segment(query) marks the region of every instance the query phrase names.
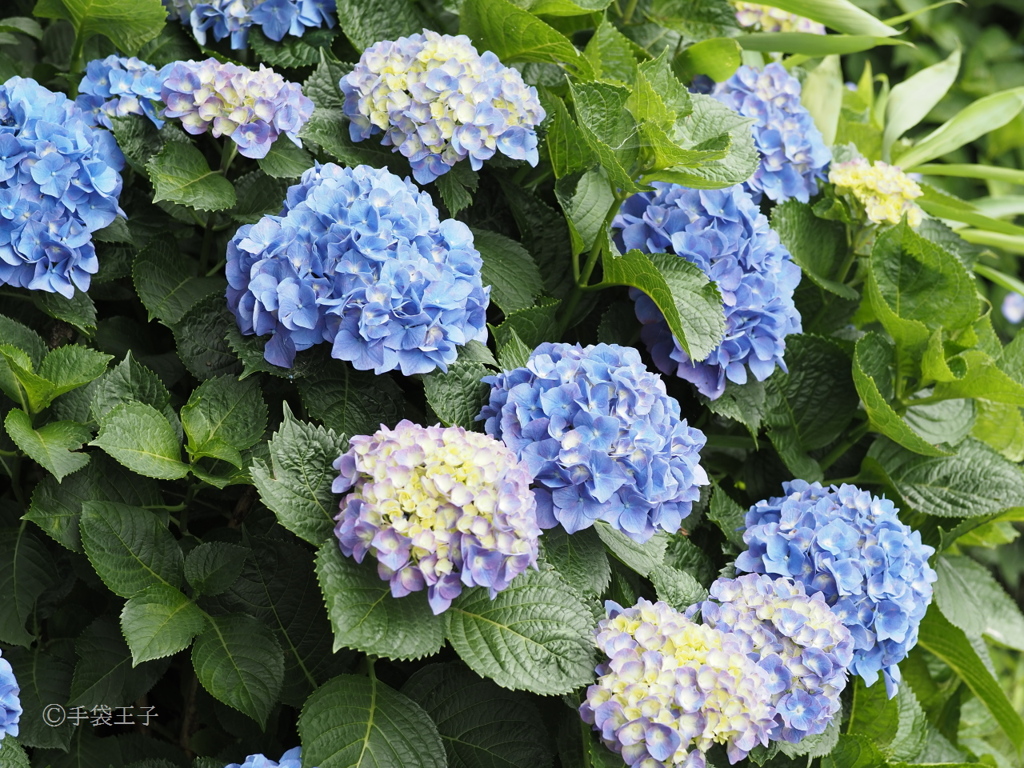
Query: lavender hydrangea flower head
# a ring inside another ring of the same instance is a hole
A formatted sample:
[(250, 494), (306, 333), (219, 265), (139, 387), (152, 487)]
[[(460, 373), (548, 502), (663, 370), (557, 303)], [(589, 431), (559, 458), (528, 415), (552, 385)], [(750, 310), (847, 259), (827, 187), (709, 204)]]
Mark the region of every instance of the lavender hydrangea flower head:
[(230, 37), (231, 48), (237, 50), (246, 48), (250, 27), (257, 26), (269, 40), (281, 41), (285, 35), (302, 36), (307, 28), (326, 26), (333, 27), (336, 8), (336, 0), (210, 0), (206, 3), (195, 0), (164, 0), (164, 5), (184, 25), (190, 25), (197, 41), (202, 45), (206, 45), (208, 31), (216, 41)]
[(86, 73), (79, 86), (80, 97), (75, 101), (82, 109), (95, 115), (97, 123), (107, 128), (112, 128), (111, 117), (123, 117), (129, 115), (144, 115), (159, 129), (165, 122), (158, 117), (163, 79), (163, 71), (134, 57), (124, 58), (112, 54), (104, 59), (91, 60), (86, 67)]
[(801, 16), (766, 5), (754, 3), (735, 1), (737, 22), (743, 27), (752, 28), (762, 32), (799, 32), (824, 35), (827, 31), (824, 25)]
[(899, 521), (894, 503), (848, 484), (828, 489), (798, 479), (783, 485), (784, 496), (758, 502), (746, 513), (744, 540), (749, 548), (736, 558), (737, 571), (788, 576), (803, 584), (809, 592), (819, 592), (850, 631), (855, 645), (851, 670), (871, 686), (881, 674), (890, 697), (895, 695), (901, 677), (897, 665), (917, 642), (919, 625), (932, 598), (932, 584), (938, 577), (927, 561), (935, 549), (922, 543), (920, 534)]
[(258, 71), (210, 58), (201, 62), (175, 62), (166, 69), (160, 96), (166, 104), (164, 117), (180, 119), (186, 132), (197, 135), (210, 131), (215, 138), (226, 134), (237, 144), (239, 153), (250, 158), (264, 158), (280, 134), (285, 134), (295, 145), (302, 146), (298, 133), (313, 113), (313, 102), (303, 94), (299, 85), (287, 81), (280, 75), (262, 65)]
[(606, 344), (585, 347), (560, 343), (543, 343), (534, 350), (525, 367), (482, 380), (492, 385), (489, 402), (481, 412), (487, 434), (499, 438), (524, 460), (534, 478), (540, 528), (562, 525), (570, 534), (603, 520), (641, 543), (659, 530), (676, 532), (699, 496), (699, 487), (710, 482), (698, 459), (707, 438), (680, 418), (680, 404), (668, 395), (661, 377), (646, 370), (636, 349)]
[(773, 578), (767, 575), (746, 574), (734, 579), (719, 579), (710, 587), (710, 599), (690, 609), (686, 615), (699, 610), (704, 624), (726, 632), (742, 634), (750, 638), (759, 664), (768, 675), (767, 686), (776, 718), (771, 738), (796, 743), (806, 736), (823, 733), (841, 706), (840, 695), (847, 683), (848, 668), (853, 659), (853, 640), (849, 631), (820, 594), (807, 595), (803, 585), (787, 577)]
[(282, 214), (240, 228), (227, 247), (228, 302), (243, 334), (272, 335), (264, 350), (268, 362), (291, 368), (296, 352), (326, 340), (332, 344), (332, 356), (352, 363), (355, 368), (380, 373), (400, 369), (404, 375), (443, 370), (457, 359), (458, 348), (472, 340), (487, 341), (486, 312), (490, 289), (481, 284), (482, 260), (467, 226), (455, 220), (441, 220), (428, 195), (388, 171), (362, 166), (351, 169), (328, 164), (305, 171), (298, 185), (290, 187)]
[(17, 737), (19, 733), (19, 721), (23, 712), (20, 700), (20, 689), (10, 664), (6, 659), (0, 658), (0, 741), (8, 735)]
[(490, 50), (479, 55), (466, 35), (450, 36), (426, 30), (421, 34), (376, 43), (365, 50), (353, 71), (341, 79), (340, 86), (345, 96), (344, 111), (349, 120), (352, 141), (361, 141), (383, 131), (382, 142), (409, 159), (416, 181), (427, 184), (448, 171), (455, 163), (468, 157), (474, 171), (498, 151), (515, 160), (525, 160), (535, 167), (539, 160), (535, 128), (546, 117), (535, 88), (526, 85), (518, 71), (504, 66)]
[(837, 193), (851, 195), (863, 209), (868, 221), (877, 224), (899, 224), (905, 214), (910, 227), (917, 227), (923, 219), (923, 210), (913, 201), (924, 194), (919, 185), (898, 167), (877, 160), (873, 165), (863, 157), (837, 164), (830, 169), (829, 181), (836, 185)]
[(111, 224), (122, 211), (117, 203), (122, 187), (120, 172), (125, 161), (110, 131), (95, 129), (87, 113), (61, 93), (53, 93), (32, 79), (13, 77), (0, 86), (0, 283), (57, 293), (71, 299), (76, 289), (87, 290), (99, 266), (91, 234)]
[(641, 598), (635, 607), (625, 609), (613, 602), (606, 603), (608, 617), (597, 624), (596, 637), (599, 650), (608, 658), (597, 667), (598, 682), (590, 686), (580, 710), (581, 718), (599, 732), (603, 743), (621, 756), (627, 765), (638, 768), (682, 767), (705, 768), (705, 753), (714, 744), (724, 744), (732, 764), (743, 758), (758, 744), (767, 746), (773, 722), (766, 674), (751, 657), (750, 638), (694, 623), (664, 602), (651, 603)]
[(792, 299), (802, 274), (749, 195), (739, 186), (718, 190), (697, 190), (656, 182), (654, 192), (636, 194), (627, 200), (613, 223), (621, 246), (647, 253), (674, 253), (699, 267), (714, 282), (722, 293), (727, 329), (722, 343), (703, 361), (693, 362), (674, 338), (660, 310), (650, 298), (636, 289), (631, 290), (637, 316), (644, 326), (641, 334), (659, 370), (691, 381), (705, 395), (714, 400), (724, 392), (727, 380), (740, 384), (747, 382), (748, 371), (761, 382), (778, 367), (785, 371), (784, 354), (787, 335), (801, 332), (801, 319)]
[(261, 754), (248, 755), (242, 764), (233, 763), (224, 767), (227, 768), (303, 768), (301, 758), (301, 747), (295, 747), (285, 752), (277, 762)]
[(368, 552), (376, 558), (379, 576), (389, 582), (392, 595), (397, 598), (426, 588), (430, 606), (436, 615), (446, 610), (465, 585), (487, 587), (492, 599), (523, 571), (536, 564), (540, 531), (537, 525), (535, 500), (529, 489), (531, 478), (527, 469), (508, 448), (492, 438), (457, 427), (422, 427), (404, 419), (392, 430), (383, 426), (374, 436), (353, 436), (348, 451), (333, 464), (340, 473), (333, 486), (334, 492), (348, 494), (342, 501), (335, 531), (342, 553), (361, 563)]
[(757, 203), (763, 195), (779, 204), (793, 198), (805, 203), (818, 191), (818, 183), (826, 178), (825, 169), (831, 159), (831, 154), (811, 115), (800, 102), (801, 84), (781, 64), (771, 63), (762, 70), (742, 65), (730, 79), (715, 86), (711, 95), (734, 111), (755, 121), (751, 128), (761, 160), (758, 168), (745, 185)]

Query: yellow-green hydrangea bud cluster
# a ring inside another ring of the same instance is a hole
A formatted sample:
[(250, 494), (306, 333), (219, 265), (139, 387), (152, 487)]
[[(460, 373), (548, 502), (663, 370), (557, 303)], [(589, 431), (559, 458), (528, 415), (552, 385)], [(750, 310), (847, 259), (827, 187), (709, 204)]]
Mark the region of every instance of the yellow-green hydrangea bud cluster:
[(766, 5), (739, 1), (735, 2), (737, 20), (741, 27), (753, 28), (765, 32), (800, 32), (825, 35), (826, 30), (824, 25), (801, 16)]
[(851, 194), (862, 205), (869, 220), (877, 224), (898, 224), (905, 214), (910, 227), (917, 227), (923, 219), (923, 211), (913, 200), (922, 196), (923, 192), (918, 184), (910, 178), (898, 167), (879, 161), (871, 165), (863, 157), (849, 161), (831, 165), (829, 181), (835, 185), (838, 194)]
[(424, 427), (403, 419), (393, 430), (384, 427), (372, 436), (353, 436), (348, 449), (333, 465), (340, 473), (333, 485), (334, 493), (345, 493), (335, 530), (342, 552), (360, 563), (369, 551), (377, 559), (379, 576), (388, 581), (394, 598), (427, 588), (429, 604), (436, 615), (446, 610), (465, 585), (488, 587), (492, 598), (538, 559), (538, 529), (535, 498), (530, 488), (532, 477), (510, 449), (495, 439), (456, 427)]
[(597, 646), (608, 658), (596, 668), (600, 678), (589, 689), (580, 710), (581, 717), (598, 731), (603, 742), (633, 768), (669, 767), (706, 768), (705, 753), (714, 744), (724, 744), (732, 764), (743, 758), (758, 744), (767, 746), (774, 713), (766, 686), (767, 676), (752, 658), (751, 638), (695, 623), (664, 602), (651, 603), (641, 598), (635, 607), (625, 609), (613, 602), (607, 602), (608, 617), (599, 623), (596, 633)]

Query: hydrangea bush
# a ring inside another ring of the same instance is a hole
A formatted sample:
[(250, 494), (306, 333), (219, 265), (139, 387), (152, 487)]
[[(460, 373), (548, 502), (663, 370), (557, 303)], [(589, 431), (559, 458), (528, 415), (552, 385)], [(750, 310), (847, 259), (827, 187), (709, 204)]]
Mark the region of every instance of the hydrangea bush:
[(957, 4), (922, 10), (841, 0), (774, 7), (723, 1), (411, 0), (8, 0), (0, 17), (0, 768), (723, 768), (904, 768), (1017, 765), (1024, 743), (1019, 691), (1023, 620), (1014, 591), (1016, 522), (1024, 505), (1024, 376), (1019, 303), (1016, 88), (963, 106), (991, 81), (979, 61), (999, 46), (962, 41), (973, 56), (963, 77), (951, 30), (928, 41), (931, 20), (968, 12)]

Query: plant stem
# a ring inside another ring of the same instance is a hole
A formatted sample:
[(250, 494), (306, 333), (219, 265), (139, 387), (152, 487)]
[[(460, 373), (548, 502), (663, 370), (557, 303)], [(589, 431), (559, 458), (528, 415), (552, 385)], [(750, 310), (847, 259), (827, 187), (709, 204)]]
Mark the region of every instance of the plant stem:
[(638, 0), (629, 0), (629, 1), (623, 14), (622, 19), (623, 24), (630, 24), (634, 12), (638, 3)]
[(853, 429), (845, 440), (828, 453), (819, 463), (822, 470), (825, 471), (836, 461), (851, 449), (868, 433), (870, 425), (867, 420)]
[(584, 292), (593, 288), (587, 284), (605, 250), (607, 243), (607, 231), (618, 212), (623, 198), (617, 194), (611, 207), (602, 224), (596, 239), (589, 253), (586, 261), (581, 269), (579, 263), (579, 254), (573, 254), (573, 266), (574, 282), (572, 290), (563, 308), (563, 314), (558, 330), (559, 339), (563, 336), (572, 322), (573, 314), (578, 306)]

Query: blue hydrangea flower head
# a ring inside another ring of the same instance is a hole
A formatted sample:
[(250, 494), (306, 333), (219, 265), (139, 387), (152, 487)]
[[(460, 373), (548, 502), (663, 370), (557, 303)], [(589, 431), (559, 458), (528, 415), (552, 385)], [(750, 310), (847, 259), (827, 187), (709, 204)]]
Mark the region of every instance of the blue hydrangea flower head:
[(233, 763), (224, 767), (227, 768), (303, 768), (301, 758), (301, 747), (295, 747), (285, 752), (277, 762), (261, 754), (248, 755), (242, 764)]
[(922, 543), (920, 533), (900, 522), (893, 502), (848, 484), (827, 488), (797, 479), (783, 485), (784, 496), (758, 502), (746, 514), (744, 540), (749, 548), (736, 558), (737, 571), (787, 576), (803, 584), (808, 592), (819, 592), (850, 631), (855, 646), (851, 670), (871, 686), (882, 675), (890, 699), (896, 692), (900, 678), (898, 666), (917, 642), (919, 625), (932, 598), (932, 584), (938, 577), (927, 561), (935, 549)]
[(299, 85), (287, 81), (280, 75), (261, 64), (257, 71), (211, 58), (200, 62), (179, 60), (165, 69), (160, 98), (167, 104), (163, 117), (180, 119), (185, 131), (195, 136), (210, 131), (214, 137), (229, 136), (236, 144), (241, 155), (256, 159), (265, 157), (276, 139), (282, 134), (301, 147), (298, 133), (312, 115), (313, 103), (303, 94)]
[(700, 487), (710, 482), (698, 459), (707, 438), (680, 418), (680, 403), (668, 395), (661, 377), (646, 369), (636, 349), (614, 345), (579, 346), (560, 343), (543, 343), (534, 350), (525, 367), (483, 379), (492, 386), (489, 401), (477, 419), (486, 419), (486, 433), (500, 439), (525, 461), (534, 479), (541, 529), (562, 525), (570, 534), (603, 520), (639, 542), (647, 541), (657, 530), (676, 532), (699, 496)]
[(63, 94), (51, 92), (32, 79), (13, 77), (0, 86), (0, 284), (58, 293), (70, 299), (76, 289), (87, 290), (99, 266), (91, 234), (111, 224), (122, 211), (117, 202), (123, 185), (119, 172), (125, 161), (111, 133), (94, 127), (89, 115)]
[(1024, 295), (1016, 292), (1009, 292), (1005, 296), (1001, 305), (1001, 311), (1004, 317), (1011, 323), (1018, 324), (1024, 321)]
[(853, 640), (849, 631), (820, 594), (807, 595), (803, 585), (788, 577), (773, 578), (762, 574), (744, 574), (735, 579), (719, 579), (710, 587), (710, 599), (690, 609), (687, 615), (700, 611), (703, 623), (720, 630), (749, 637), (759, 665), (768, 675), (767, 687), (775, 714), (771, 738), (796, 743), (806, 736), (823, 733), (841, 706), (840, 695), (847, 683), (848, 670), (853, 658)]
[(457, 359), (458, 349), (472, 340), (487, 341), (486, 314), (490, 289), (481, 285), (482, 260), (468, 226), (451, 219), (442, 221), (427, 194), (386, 170), (361, 166), (351, 169), (328, 164), (305, 171), (299, 183), (289, 189), (282, 214), (240, 228), (227, 247), (228, 302), (243, 334), (272, 335), (264, 350), (268, 362), (291, 368), (296, 352), (325, 341), (332, 343), (332, 356), (352, 363), (355, 368), (380, 373), (398, 369), (405, 375), (443, 370)]
[(735, 1), (737, 22), (743, 27), (750, 28), (762, 32), (799, 32), (824, 35), (827, 31), (824, 25), (801, 16), (763, 4)]
[(426, 588), (430, 606), (436, 615), (446, 610), (464, 587), (487, 587), (492, 599), (523, 571), (536, 564), (540, 531), (537, 525), (535, 499), (529, 488), (532, 476), (511, 450), (493, 438), (456, 427), (422, 427), (404, 419), (392, 430), (384, 426), (372, 436), (353, 436), (348, 451), (333, 463), (339, 474), (333, 485), (334, 493), (345, 493), (335, 530), (343, 554), (361, 562), (368, 552), (376, 558), (379, 576), (388, 582), (395, 598)]
[(197, 0), (163, 0), (171, 15), (178, 18), (181, 24), (191, 26), (193, 34), (200, 45), (206, 45), (208, 32), (216, 40), (230, 38), (231, 49), (246, 49), (250, 27), (257, 26), (270, 40), (281, 41), (285, 35), (302, 36), (306, 29), (324, 26), (333, 27), (336, 10), (336, 0), (211, 0), (204, 2)]
[(714, 744), (724, 744), (731, 764), (745, 757), (757, 744), (767, 746), (773, 724), (767, 673), (751, 658), (750, 638), (695, 623), (663, 602), (652, 603), (641, 598), (635, 607), (625, 609), (613, 602), (606, 603), (608, 617), (597, 624), (596, 639), (600, 652), (607, 658), (595, 669), (600, 678), (589, 688), (579, 714), (598, 732), (603, 743), (619, 755), (632, 768), (705, 768), (705, 753)]
[(19, 732), (19, 721), (23, 712), (20, 700), (20, 689), (10, 664), (6, 659), (0, 658), (0, 741), (8, 735), (17, 737)]
[(660, 310), (650, 298), (636, 289), (631, 290), (638, 319), (643, 323), (642, 337), (659, 369), (666, 374), (674, 374), (695, 384), (700, 392), (714, 400), (724, 392), (727, 380), (740, 384), (747, 382), (748, 371), (761, 382), (778, 367), (785, 371), (784, 354), (787, 335), (802, 332), (801, 319), (792, 299), (802, 274), (764, 216), (741, 186), (717, 190), (697, 190), (656, 182), (654, 192), (636, 194), (627, 200), (613, 223), (620, 246), (648, 253), (674, 253), (699, 267), (715, 283), (722, 294), (727, 326), (722, 343), (703, 361), (693, 362), (674, 338)]
[(92, 60), (88, 63), (85, 74), (79, 86), (80, 97), (75, 101), (85, 111), (94, 114), (97, 123), (109, 129), (112, 125), (110, 118), (131, 115), (146, 115), (158, 129), (165, 123), (158, 116), (164, 72), (134, 57), (130, 58), (119, 57), (113, 54), (103, 59)]
[(825, 179), (825, 169), (831, 159), (831, 154), (810, 114), (800, 101), (801, 85), (780, 63), (771, 63), (762, 70), (742, 65), (730, 79), (716, 85), (711, 95), (736, 112), (755, 121), (751, 128), (761, 161), (757, 170), (745, 185), (757, 203), (763, 195), (779, 204), (793, 198), (805, 203), (818, 191), (818, 182)]
[(425, 29), (423, 33), (376, 43), (365, 50), (353, 71), (341, 79), (340, 86), (345, 96), (344, 111), (350, 122), (351, 140), (361, 141), (383, 131), (382, 142), (409, 159), (416, 181), (427, 184), (448, 171), (457, 162), (468, 157), (475, 171), (498, 151), (511, 158), (538, 165), (536, 126), (546, 117), (535, 88), (526, 85), (518, 71), (504, 66), (490, 50), (480, 55), (466, 36), (443, 35)]

